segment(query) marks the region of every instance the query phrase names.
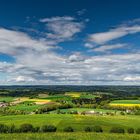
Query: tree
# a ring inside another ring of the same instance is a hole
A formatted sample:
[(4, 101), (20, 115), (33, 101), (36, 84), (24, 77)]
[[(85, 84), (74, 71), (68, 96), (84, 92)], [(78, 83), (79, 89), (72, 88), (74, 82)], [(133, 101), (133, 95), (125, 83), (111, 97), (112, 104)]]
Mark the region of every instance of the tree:
[(136, 130), (136, 134), (140, 134), (140, 128), (137, 128)]
[(41, 128), (41, 132), (56, 132), (57, 128), (55, 126), (51, 125), (43, 125)]
[(109, 131), (112, 133), (125, 133), (125, 130), (122, 128), (118, 127), (114, 127)]
[(129, 134), (133, 134), (134, 133), (134, 129), (132, 128), (128, 128), (127, 131)]
[(103, 132), (102, 127), (100, 126), (94, 126), (93, 129), (94, 132)]
[(90, 127), (86, 127), (85, 130), (85, 132), (92, 132), (92, 128)]
[(33, 132), (34, 129), (32, 125), (30, 124), (22, 124), (20, 127), (20, 132)]
[(69, 126), (69, 127), (64, 128), (64, 132), (74, 132), (74, 129), (73, 128)]
[(0, 124), (0, 133), (7, 133), (8, 131), (8, 126), (4, 124)]

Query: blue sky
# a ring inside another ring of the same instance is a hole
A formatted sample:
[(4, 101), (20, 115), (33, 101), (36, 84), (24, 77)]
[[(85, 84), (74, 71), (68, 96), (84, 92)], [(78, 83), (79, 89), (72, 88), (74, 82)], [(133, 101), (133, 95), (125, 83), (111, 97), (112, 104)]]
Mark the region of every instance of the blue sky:
[(140, 27), (140, 7), (139, 9), (140, 1), (138, 0), (128, 0), (127, 1), (118, 0), (62, 0), (58, 1), (54, 0), (1, 0), (0, 3), (0, 85), (26, 84), (30, 84), (34, 85), (39, 84), (51, 84), (90, 85), (140, 85)]

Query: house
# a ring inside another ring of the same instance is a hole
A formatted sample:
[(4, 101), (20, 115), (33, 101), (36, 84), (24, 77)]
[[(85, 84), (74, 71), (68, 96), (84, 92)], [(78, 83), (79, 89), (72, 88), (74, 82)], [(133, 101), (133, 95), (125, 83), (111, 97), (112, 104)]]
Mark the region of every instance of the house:
[(86, 111), (81, 113), (81, 114), (88, 115), (100, 115), (101, 113), (100, 112), (96, 112), (93, 110), (89, 111)]
[(8, 103), (2, 102), (0, 102), (0, 107), (7, 107), (8, 105)]

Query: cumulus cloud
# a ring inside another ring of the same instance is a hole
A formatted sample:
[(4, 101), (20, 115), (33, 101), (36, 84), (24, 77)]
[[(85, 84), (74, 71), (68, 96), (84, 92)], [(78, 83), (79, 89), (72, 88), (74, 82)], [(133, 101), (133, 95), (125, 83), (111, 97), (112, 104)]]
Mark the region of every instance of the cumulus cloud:
[(22, 53), (22, 52), (25, 53), (27, 51), (33, 50), (36, 51), (43, 51), (47, 50), (52, 47), (49, 43), (42, 39), (38, 40), (32, 38), (25, 33), (17, 31), (10, 30), (2, 28), (0, 28), (0, 52), (3, 53), (12, 55), (16, 55)]
[(83, 56), (78, 52), (76, 53), (75, 53), (69, 56), (68, 60), (70, 61), (68, 62), (75, 62), (84, 61), (85, 60), (84, 56)]
[(47, 37), (47, 38), (51, 39), (55, 39), (58, 42), (60, 42), (72, 39), (73, 36), (77, 33), (81, 32), (82, 28), (83, 30), (84, 24), (82, 22), (78, 22), (74, 17), (66, 16), (62, 16), (64, 17), (59, 17), (45, 18), (40, 20), (40, 22), (42, 22), (46, 24), (46, 28), (48, 29), (49, 33), (46, 33)]

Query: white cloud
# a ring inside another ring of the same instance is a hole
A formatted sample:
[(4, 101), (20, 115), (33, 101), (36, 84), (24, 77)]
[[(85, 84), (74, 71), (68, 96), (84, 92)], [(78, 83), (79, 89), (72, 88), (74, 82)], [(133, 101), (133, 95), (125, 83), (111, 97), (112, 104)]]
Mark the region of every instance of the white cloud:
[(89, 35), (88, 40), (90, 42), (92, 42), (96, 44), (104, 44), (112, 40), (114, 40), (122, 37), (128, 35), (138, 33), (140, 32), (140, 25), (136, 25), (130, 26), (124, 25), (126, 26), (120, 26), (114, 29), (110, 29), (109, 31), (105, 32), (96, 33), (92, 34)]
[(113, 49), (115, 49), (122, 48), (127, 46), (127, 44), (121, 44), (117, 43), (119, 44), (106, 45), (101, 46), (93, 49), (93, 51), (102, 52), (109, 51)]
[(36, 81), (32, 78), (23, 76), (19, 76), (15, 78), (15, 81), (18, 82), (31, 82)]
[(136, 81), (140, 82), (140, 76), (132, 76), (134, 77), (130, 76), (128, 76), (124, 78), (124, 81)]
[(27, 49), (29, 52), (29, 50), (42, 51), (46, 51), (51, 48), (52, 48), (52, 46), (48, 44), (49, 43), (44, 40), (40, 39), (41, 40), (36, 40), (32, 38), (26, 34), (22, 32), (10, 30), (2, 28), (0, 28), (0, 52), (3, 53), (12, 55), (16, 55), (21, 53), (25, 53)]
[(85, 59), (81, 54), (77, 52), (78, 53), (75, 53), (69, 56), (68, 60), (70, 61), (68, 62), (75, 62), (84, 61)]
[(85, 47), (86, 47), (91, 49), (95, 47), (96, 46), (90, 43), (85, 43)]
[[(112, 55), (112, 54), (99, 55), (95, 56), (84, 56), (78, 52), (72, 54), (68, 56), (56, 53), (52, 48), (54, 48), (60, 40), (66, 40), (72, 37), (76, 32), (72, 31), (72, 33), (66, 36), (60, 33), (58, 28), (58, 33), (54, 31), (51, 33), (55, 36), (57, 34), (61, 34), (59, 38), (54, 39), (50, 40), (44, 38), (36, 39), (32, 38), (27, 34), (22, 32), (1, 28), (0, 31), (0, 53), (4, 53), (9, 55), (15, 58), (15, 63), (5, 62), (0, 62), (0, 72), (6, 74), (7, 78), (5, 81), (0, 79), (0, 84), (27, 84), (25, 83), (34, 84), (93, 84), (125, 84), (131, 84), (135, 82), (135, 84), (139, 84), (139, 80), (135, 77), (140, 77), (140, 53), (116, 54)], [(102, 45), (99, 51), (110, 50), (116, 48), (123, 47), (122, 44), (116, 44), (116, 46)], [(46, 19), (45, 23), (51, 22), (58, 21), (58, 17), (53, 19)], [(78, 23), (73, 19), (64, 17), (71, 22)], [(135, 30), (131, 28), (131, 32), (136, 32), (136, 27)], [(88, 43), (87, 46), (92, 48)], [(129, 80), (133, 78), (133, 82), (131, 83), (132, 80)]]
[(51, 39), (55, 39), (58, 42), (60, 42), (72, 39), (73, 36), (77, 33), (81, 32), (82, 28), (83, 30), (84, 24), (82, 22), (78, 22), (75, 18), (69, 16), (65, 16), (63, 17), (59, 17), (45, 18), (40, 20), (40, 22), (42, 22), (46, 24), (46, 28), (48, 29), (49, 33), (46, 33), (47, 37), (47, 38)]

